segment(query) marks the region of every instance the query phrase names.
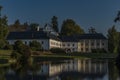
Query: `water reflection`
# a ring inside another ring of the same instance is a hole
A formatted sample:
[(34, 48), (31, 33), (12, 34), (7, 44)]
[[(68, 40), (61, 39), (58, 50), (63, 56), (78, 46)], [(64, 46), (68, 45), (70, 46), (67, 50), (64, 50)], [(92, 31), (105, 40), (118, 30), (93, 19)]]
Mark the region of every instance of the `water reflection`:
[[(27, 65), (23, 67), (22, 66), (12, 65), (13, 66), (6, 68), (8, 69), (2, 69), (3, 70), (5, 70), (3, 74), (4, 76), (5, 74), (5, 79), (7, 80), (119, 80), (119, 74), (117, 73), (117, 69), (113, 64), (113, 62), (110, 62), (107, 60), (84, 59), (75, 59), (73, 60), (63, 60), (58, 62), (56, 61), (40, 61), (35, 63), (31, 65)], [(4, 79), (0, 79), (0, 80), (4, 80)], [(1, 70), (0, 68), (0, 72)]]
[(56, 74), (60, 74), (64, 72), (70, 72), (68, 73), (72, 72), (76, 72), (82, 74), (86, 75), (84, 74), (96, 75), (97, 74), (102, 75), (106, 74), (107, 70), (107, 62), (105, 61), (106, 62), (101, 61), (97, 61), (97, 62), (94, 60), (69, 60), (67, 61), (67, 60), (62, 63), (57, 64), (53, 63), (48, 62), (50, 63), (45, 63), (41, 64), (43, 63), (39, 64), (41, 65), (41, 69), (37, 72), (37, 74), (44, 75), (52, 76)]

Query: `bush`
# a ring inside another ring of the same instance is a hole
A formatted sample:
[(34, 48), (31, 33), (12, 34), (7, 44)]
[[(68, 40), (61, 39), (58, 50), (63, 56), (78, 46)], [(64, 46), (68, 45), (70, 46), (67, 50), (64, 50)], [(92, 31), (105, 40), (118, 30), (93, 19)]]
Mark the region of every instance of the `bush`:
[(11, 54), (11, 58), (17, 59), (16, 60), (20, 58), (21, 56), (19, 53), (14, 50)]
[(65, 50), (60, 48), (52, 48), (49, 50), (53, 53), (65, 53)]
[(42, 51), (42, 47), (40, 43), (34, 40), (35, 41), (30, 42), (30, 45), (29, 43), (30, 48), (34, 51)]
[(13, 46), (14, 46), (14, 50), (15, 50), (20, 53), (23, 53), (21, 52), (24, 46), (23, 42), (19, 40), (15, 42)]
[(0, 39), (0, 49), (4, 49), (5, 45), (6, 45), (6, 41), (2, 39)]
[(13, 48), (13, 46), (8, 44), (6, 44), (4, 48), (6, 50), (12, 50)]
[(107, 51), (103, 48), (101, 49), (92, 49), (92, 53), (107, 53)]

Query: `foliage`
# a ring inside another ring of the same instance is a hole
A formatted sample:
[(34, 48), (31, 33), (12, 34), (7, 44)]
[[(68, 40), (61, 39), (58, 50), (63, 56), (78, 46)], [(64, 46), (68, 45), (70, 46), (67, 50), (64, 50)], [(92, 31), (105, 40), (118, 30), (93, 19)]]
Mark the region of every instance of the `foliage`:
[(58, 25), (57, 17), (55, 16), (53, 16), (51, 20), (53, 21), (51, 21), (52, 27), (56, 32), (59, 32)]
[(15, 51), (12, 51), (11, 56), (11, 58), (13, 58), (17, 60), (21, 57), (21, 53), (20, 55), (17, 51), (13, 50)]
[(49, 50), (53, 53), (65, 53), (65, 50), (64, 50), (60, 48), (52, 48)]
[(108, 38), (108, 50), (112, 53), (118, 53), (119, 43), (120, 40), (118, 39), (120, 38), (119, 34), (116, 29), (114, 25), (113, 27), (108, 30), (108, 36), (107, 34)]
[(18, 18), (14, 23), (15, 24), (9, 25), (9, 30), (10, 32), (17, 31), (26, 31), (27, 30), (29, 26), (27, 22), (26, 22), (22, 24), (20, 22)]
[(11, 57), (15, 58), (19, 64), (24, 65), (29, 62), (30, 57), (31, 55), (31, 51), (30, 47), (22, 43), (23, 42), (19, 40), (15, 42), (14, 45), (14, 51), (12, 53)]
[(116, 18), (115, 18), (114, 22), (120, 21), (120, 11), (119, 11)]
[(65, 35), (68, 36), (76, 34), (80, 34), (84, 33), (84, 30), (80, 28), (80, 26), (75, 23), (76, 22), (71, 19), (68, 19), (64, 21), (62, 25), (61, 31), (61, 35)]
[(17, 40), (14, 44), (13, 48), (14, 46), (14, 50), (15, 50), (19, 53), (24, 53), (22, 51), (24, 46), (23, 42), (19, 40)]
[(17, 19), (14, 23), (15, 28), (17, 28), (21, 25), (19, 20)]
[(31, 22), (30, 27), (32, 31), (37, 31), (37, 27), (40, 25), (36, 23), (32, 23)]
[[(2, 18), (1, 14), (0, 12), (0, 48), (0, 49), (4, 49), (3, 48), (5, 45), (5, 40), (7, 36), (9, 31), (8, 30), (8, 24), (7, 23), (8, 21), (6, 16), (3, 16)], [(2, 7), (0, 7), (0, 11), (1, 12)]]
[(12, 50), (13, 48), (13, 46), (9, 44), (6, 44), (4, 48), (4, 50)]
[(30, 48), (34, 51), (41, 51), (42, 49), (42, 47), (40, 43), (34, 40), (35, 41), (30, 42), (29, 47), (30, 45)]
[(97, 48), (99, 49), (92, 49), (92, 53), (106, 53), (108, 52), (104, 49), (105, 48), (101, 49)]
[(3, 49), (4, 48), (6, 44), (5, 45), (5, 40), (4, 39), (0, 39), (0, 49)]
[(93, 33), (91, 34), (96, 33), (97, 33), (95, 29), (96, 28), (90, 27), (89, 32), (89, 33)]

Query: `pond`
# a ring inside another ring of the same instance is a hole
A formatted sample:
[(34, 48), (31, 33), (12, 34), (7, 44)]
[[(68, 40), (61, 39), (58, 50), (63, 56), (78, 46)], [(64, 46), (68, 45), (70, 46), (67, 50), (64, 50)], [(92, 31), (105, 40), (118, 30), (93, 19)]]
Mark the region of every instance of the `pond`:
[(105, 59), (104, 60), (102, 59), (68, 59), (70, 60), (66, 59), (68, 60), (56, 60), (52, 61), (38, 60), (28, 65), (29, 64), (23, 65), (13, 64), (9, 66), (5, 67), (0, 67), (0, 80), (120, 80), (120, 76), (118, 68), (115, 66), (114, 61), (109, 60)]

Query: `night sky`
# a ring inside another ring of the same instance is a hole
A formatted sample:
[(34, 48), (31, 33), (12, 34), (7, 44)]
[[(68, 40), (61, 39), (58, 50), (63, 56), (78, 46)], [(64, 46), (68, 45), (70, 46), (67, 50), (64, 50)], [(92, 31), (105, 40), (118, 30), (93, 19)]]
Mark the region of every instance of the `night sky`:
[(39, 23), (41, 27), (43, 27), (45, 23), (50, 23), (51, 21), (51, 17), (55, 15), (56, 16), (58, 17), (59, 26), (60, 28), (63, 21), (64, 20), (70, 18), (68, 19), (72, 19), (78, 24), (87, 32), (89, 27), (93, 27), (96, 28), (96, 31), (102, 33), (106, 34), (108, 29), (114, 25), (116, 25), (116, 27), (120, 32), (120, 22), (116, 24), (113, 21), (117, 14), (117, 13), (120, 9), (120, 0), (0, 0), (0, 5), (2, 5), (3, 6), (2, 15), (7, 15), (8, 17), (8, 22), (9, 24), (13, 24), (16, 19), (19, 19), (21, 23), (26, 22), (26, 21), (29, 23)]

